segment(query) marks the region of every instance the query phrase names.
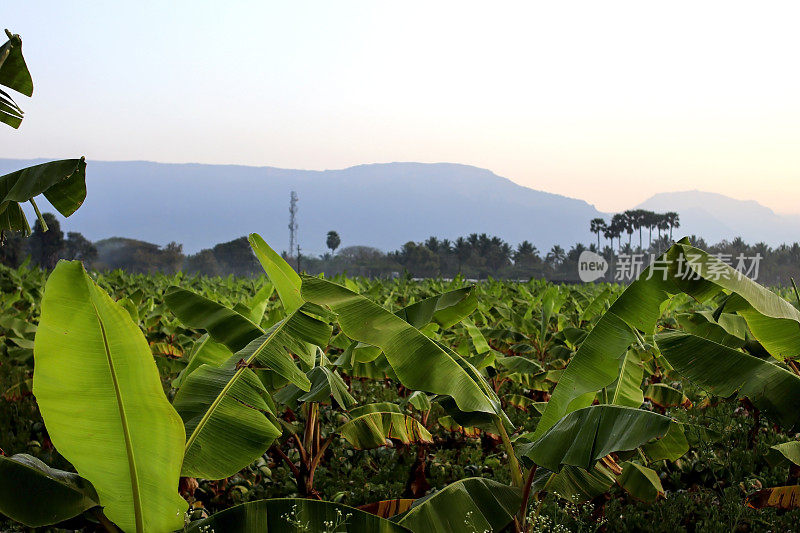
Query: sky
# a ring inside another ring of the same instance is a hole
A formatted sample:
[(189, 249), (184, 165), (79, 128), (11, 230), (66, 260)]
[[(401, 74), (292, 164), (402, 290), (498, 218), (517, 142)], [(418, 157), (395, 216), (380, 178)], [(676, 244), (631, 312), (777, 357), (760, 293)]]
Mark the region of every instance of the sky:
[(606, 212), (628, 209), (658, 192), (699, 189), (757, 201), (782, 213), (800, 213), (800, 70), (798, 66), (800, 4), (763, 2), (508, 2), (244, 1), (97, 2), (79, 1), (2, 2), (0, 24), (23, 37), (23, 50), (35, 84), (34, 98), (16, 98), (27, 115), (20, 130), (0, 128), (0, 157), (14, 158), (87, 156), (89, 160), (138, 160), (238, 164), (310, 169), (330, 169), (375, 162), (407, 161), (464, 163), (483, 167), (528, 187), (584, 199)]

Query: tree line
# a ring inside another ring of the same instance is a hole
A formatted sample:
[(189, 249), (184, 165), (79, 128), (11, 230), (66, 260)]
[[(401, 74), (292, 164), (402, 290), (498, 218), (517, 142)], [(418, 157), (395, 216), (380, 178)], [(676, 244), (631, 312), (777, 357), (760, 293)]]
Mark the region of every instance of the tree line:
[[(660, 214), (643, 210), (631, 210), (611, 216), (609, 223), (600, 218), (590, 220), (590, 229), (598, 239), (591, 244), (576, 243), (567, 249), (557, 244), (542, 252), (527, 239), (514, 246), (499, 237), (483, 233), (474, 233), (451, 240), (434, 236), (420, 242), (409, 241), (396, 250), (386, 253), (374, 247), (355, 245), (342, 247), (342, 237), (333, 229), (325, 236), (329, 252), (319, 255), (283, 256), (295, 267), (310, 274), (346, 274), (374, 277), (464, 277), (470, 279), (502, 278), (511, 279), (543, 278), (555, 281), (576, 281), (579, 257), (583, 251), (590, 250), (603, 255), (613, 267), (620, 254), (658, 254), (672, 243), (673, 230), (681, 226), (677, 213)], [(78, 232), (63, 233), (58, 219), (52, 213), (44, 213), (43, 218), (50, 231), (45, 232), (40, 222), (36, 220), (31, 237), (27, 239), (17, 232), (6, 232), (0, 251), (0, 263), (17, 268), (29, 255), (31, 263), (51, 270), (59, 259), (80, 259), (89, 269), (104, 270), (122, 269), (133, 273), (176, 272), (213, 276), (260, 276), (261, 268), (245, 236), (190, 254), (184, 254), (182, 244), (172, 242), (164, 246), (137, 240), (116, 237), (92, 243)], [(710, 245), (699, 236), (690, 236), (691, 242), (713, 254), (721, 254), (731, 259), (743, 254), (749, 257), (760, 255), (759, 282), (789, 285), (791, 277), (800, 278), (800, 243), (784, 244), (774, 248), (764, 243), (748, 244), (739, 238)], [(638, 232), (638, 245), (632, 238)], [(613, 281), (613, 270), (606, 279)]]
[(657, 230), (657, 237), (660, 241), (663, 232), (668, 232), (669, 239), (672, 240), (673, 229), (680, 227), (680, 221), (679, 214), (675, 212), (658, 213), (642, 209), (634, 209), (614, 214), (608, 223), (604, 218), (595, 218), (590, 221), (590, 232), (595, 234), (597, 238), (596, 248), (600, 250), (600, 234), (610, 242), (612, 249), (616, 238), (618, 242), (618, 249), (622, 248), (622, 234), (628, 234), (628, 246), (632, 245), (631, 241), (634, 233), (638, 231), (639, 243), (639, 250), (643, 249), (643, 230), (648, 230), (648, 248), (653, 242), (653, 231)]

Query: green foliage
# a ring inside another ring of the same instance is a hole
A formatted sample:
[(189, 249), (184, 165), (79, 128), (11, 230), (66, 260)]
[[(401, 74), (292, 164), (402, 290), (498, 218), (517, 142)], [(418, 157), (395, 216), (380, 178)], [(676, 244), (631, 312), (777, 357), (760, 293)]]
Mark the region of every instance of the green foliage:
[[(56, 515), (42, 515), (39, 526), (72, 516), (71, 523), (87, 525), (87, 512), (102, 522), (107, 517), (126, 530), (180, 528), (189, 502), (189, 530), (298, 530), (475, 531), (555, 527), (632, 529), (634, 523), (665, 523), (676, 529), (692, 525), (677, 512), (682, 505), (698, 524), (769, 524), (773, 529), (789, 523), (770, 509), (747, 509), (746, 496), (791, 480), (796, 440), (791, 400), (796, 394), (792, 343), (798, 316), (794, 307), (770, 291), (745, 281), (714, 283), (704, 269), (719, 268), (708, 259), (696, 278), (642, 279), (628, 287), (552, 285), (534, 280), (524, 283), (490, 281), (467, 287), (462, 280), (381, 281), (340, 277), (331, 280), (298, 275), (255, 234), (250, 241), (269, 278), (252, 279), (107, 272), (90, 279), (76, 263), (60, 263), (41, 292), (47, 274), (38, 268), (0, 269), (0, 345), (5, 403), (0, 402), (1, 448), (41, 458), (85, 488), (91, 482), (97, 496), (87, 499), (68, 489)], [(680, 242), (665, 255), (674, 259), (695, 250)], [(19, 512), (6, 506), (6, 513), (21, 520)], [(363, 505), (381, 517), (351, 507)]]

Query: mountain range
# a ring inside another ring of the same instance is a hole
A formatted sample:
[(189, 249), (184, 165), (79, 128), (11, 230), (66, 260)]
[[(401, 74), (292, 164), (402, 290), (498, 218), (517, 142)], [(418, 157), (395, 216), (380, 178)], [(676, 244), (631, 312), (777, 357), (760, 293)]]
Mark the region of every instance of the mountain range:
[[(527, 239), (544, 252), (556, 243), (568, 247), (577, 242), (595, 242), (588, 229), (591, 218), (609, 216), (585, 201), (521, 186), (488, 170), (460, 164), (387, 163), (361, 165), (339, 170), (314, 171), (231, 165), (171, 164), (137, 161), (90, 161), (87, 170), (87, 199), (83, 206), (61, 226), (67, 231), (79, 231), (93, 241), (115, 236), (130, 237), (163, 245), (171, 241), (181, 242), (188, 254), (256, 231), (278, 250), (288, 249), (289, 195), (294, 190), (298, 195), (298, 237), (303, 253), (321, 254), (326, 250), (325, 239), (328, 230), (337, 230), (344, 245), (369, 245), (386, 251), (396, 249), (408, 241), (420, 241), (432, 235), (452, 239), (475, 232), (496, 235), (515, 245)], [(637, 207), (660, 211), (678, 211), (682, 219), (678, 234), (699, 234), (709, 243), (739, 235), (749, 242), (764, 241), (771, 245), (800, 239), (800, 217), (781, 216), (755, 202), (736, 200), (717, 194), (694, 191), (657, 194)], [(0, 159), (0, 175), (46, 161)]]

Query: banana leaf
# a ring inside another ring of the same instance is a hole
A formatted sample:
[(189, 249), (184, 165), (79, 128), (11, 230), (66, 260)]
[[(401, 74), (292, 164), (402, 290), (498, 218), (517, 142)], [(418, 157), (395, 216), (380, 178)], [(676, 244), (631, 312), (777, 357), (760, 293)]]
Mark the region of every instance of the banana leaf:
[(42, 193), (53, 207), (66, 217), (72, 215), (82, 204), (86, 197), (85, 173), (86, 165), (84, 158), (49, 162), (25, 168), (0, 177), (0, 229), (5, 230), (23, 231), (27, 236), (31, 234), (30, 226), (21, 208), (20, 204), (31, 200)]
[(617, 483), (627, 492), (636, 499), (645, 502), (651, 503), (660, 497), (664, 497), (664, 490), (657, 472), (649, 468), (634, 462), (627, 461), (621, 464), (623, 469), (622, 473), (617, 477)]
[(249, 235), (249, 241), (255, 254), (278, 293), (284, 307), (286, 314), (290, 314), (300, 307), (304, 301), (300, 293), (301, 280), (298, 275), (279, 254), (270, 248), (260, 235), (253, 233)]
[(304, 276), (302, 280), (301, 296), (308, 301), (329, 307), (338, 317), (340, 327), (349, 338), (380, 347), (402, 384), (408, 388), (452, 397), (460, 410), (466, 412), (480, 412), (498, 416), (502, 410), (497, 397), (477, 370), (454, 352), (433, 341), (405, 321), (370, 300), (343, 287), (322, 279)]
[(238, 505), (215, 514), (208, 518), (191, 523), (186, 529), (186, 533), (210, 533), (214, 532), (237, 533), (271, 533), (340, 531), (386, 533), (408, 533), (409, 529), (381, 517), (350, 507), (332, 502), (304, 499), (278, 499), (260, 500)]
[(368, 449), (380, 447), (386, 445), (387, 439), (396, 440), (406, 445), (414, 443), (433, 443), (432, 436), (424, 426), (413, 417), (395, 412), (369, 412), (357, 416), (339, 428), (339, 432), (345, 440), (357, 449)]
[(477, 307), (477, 300), (473, 291), (474, 287), (470, 286), (436, 295), (410, 305), (396, 312), (395, 314), (419, 330), (431, 322), (434, 322), (444, 329), (448, 328), (463, 320), (475, 311)]
[(533, 434), (534, 441), (517, 446), (517, 452), (523, 462), (530, 466), (535, 464), (557, 473), (563, 465), (573, 465), (589, 471), (598, 460), (613, 452), (632, 450), (654, 439), (664, 436), (673, 422), (670, 418), (652, 412), (627, 407), (608, 405), (595, 405), (571, 412), (548, 430), (543, 436), (537, 438)]
[(97, 495), (91, 483), (74, 473), (52, 468), (36, 458), (26, 454), (17, 454), (10, 457), (0, 456), (0, 512), (16, 521), (33, 528), (51, 525), (74, 517), (91, 508), (99, 505)]
[(33, 389), (48, 432), (55, 447), (95, 489), (107, 516), (125, 531), (167, 531), (182, 527), (183, 514), (189, 504), (177, 493), (185, 437), (181, 419), (164, 394), (157, 368), (144, 335), (128, 314), (92, 281), (79, 261), (60, 261), (48, 279), (41, 304), (41, 316), (34, 347), (35, 368)]
[(665, 359), (684, 377), (716, 395), (727, 397), (735, 394), (739, 397), (746, 397), (767, 416), (789, 431), (800, 431), (800, 411), (797, 407), (797, 400), (800, 396), (800, 377), (774, 364), (700, 337), (680, 332), (669, 332), (655, 336), (655, 341)]
[(467, 478), (451, 484), (438, 491), (415, 502), (410, 510), (392, 519), (415, 533), (455, 531), (500, 531), (510, 523), (521, 504), (521, 493), (519, 489), (484, 478)]
[(307, 351), (311, 343), (326, 344), (332, 330), (329, 325), (305, 313), (305, 307), (301, 307), (236, 353), (220, 367), (203, 364), (187, 376), (172, 403), (185, 422), (187, 438), (182, 472), (184, 476), (218, 479), (229, 477), (260, 456), (281, 432), (270, 417), (275, 418), (270, 395), (251, 367), (267, 368), (288, 380), (305, 392), (311, 390), (311, 383), (307, 377), (296, 365), (291, 354)]
[(224, 345), (233, 352), (237, 352), (246, 346), (253, 340), (264, 333), (262, 329), (248, 318), (224, 306), (191, 291), (174, 286), (166, 290), (164, 299), (171, 312), (187, 327), (205, 330), (213, 340)]

